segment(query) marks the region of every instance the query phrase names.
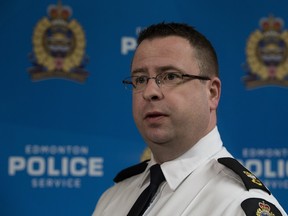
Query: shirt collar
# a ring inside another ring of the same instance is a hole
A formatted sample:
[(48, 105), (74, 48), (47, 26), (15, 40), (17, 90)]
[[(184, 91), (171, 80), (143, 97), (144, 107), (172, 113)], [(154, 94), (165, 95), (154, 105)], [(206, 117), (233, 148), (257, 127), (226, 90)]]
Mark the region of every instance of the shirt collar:
[[(188, 175), (192, 173), (195, 169), (208, 159), (220, 151), (223, 145), (217, 126), (213, 130), (202, 138), (189, 150), (179, 157), (171, 161), (166, 162), (160, 165), (167, 182), (169, 186), (172, 190), (176, 190), (176, 189)], [(149, 179), (149, 171), (150, 167), (157, 163), (151, 153), (151, 158), (145, 171), (142, 179), (140, 182), (140, 186), (143, 186)]]

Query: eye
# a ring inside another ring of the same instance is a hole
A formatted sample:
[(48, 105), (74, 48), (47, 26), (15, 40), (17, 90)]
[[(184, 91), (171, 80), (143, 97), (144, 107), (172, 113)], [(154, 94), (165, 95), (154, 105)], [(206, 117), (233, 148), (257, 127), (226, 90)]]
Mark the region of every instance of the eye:
[(138, 76), (140, 77), (135, 77), (135, 81), (136, 85), (139, 84), (145, 84), (147, 79), (147, 77), (145, 76)]
[(176, 72), (168, 72), (164, 74), (163, 79), (165, 81), (172, 81), (181, 80), (182, 78), (181, 74)]

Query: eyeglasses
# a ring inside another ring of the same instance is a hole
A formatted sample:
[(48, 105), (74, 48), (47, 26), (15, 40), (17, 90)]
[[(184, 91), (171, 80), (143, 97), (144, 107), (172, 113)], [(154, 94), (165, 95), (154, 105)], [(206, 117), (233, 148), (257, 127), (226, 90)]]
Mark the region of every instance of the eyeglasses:
[(147, 85), (148, 81), (151, 79), (155, 79), (156, 84), (160, 87), (164, 85), (167, 86), (175, 86), (184, 82), (185, 81), (197, 79), (200, 80), (212, 80), (207, 76), (201, 76), (188, 74), (184, 74), (180, 72), (163, 72), (154, 77), (150, 77), (145, 75), (135, 76), (133, 76), (129, 77), (122, 81), (122, 82), (125, 86), (126, 89), (133, 90), (134, 92), (138, 92), (144, 90)]

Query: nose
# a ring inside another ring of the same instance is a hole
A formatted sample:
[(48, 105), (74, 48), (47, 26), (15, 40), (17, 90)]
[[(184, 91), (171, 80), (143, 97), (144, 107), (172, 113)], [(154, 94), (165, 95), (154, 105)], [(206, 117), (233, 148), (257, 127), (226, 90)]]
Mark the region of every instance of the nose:
[[(164, 96), (160, 87), (160, 81), (155, 77), (151, 77), (147, 80), (147, 84), (144, 90), (143, 91), (143, 98), (146, 100), (153, 101), (162, 99), (163, 97)], [(149, 81), (152, 79), (154, 79), (154, 81)]]

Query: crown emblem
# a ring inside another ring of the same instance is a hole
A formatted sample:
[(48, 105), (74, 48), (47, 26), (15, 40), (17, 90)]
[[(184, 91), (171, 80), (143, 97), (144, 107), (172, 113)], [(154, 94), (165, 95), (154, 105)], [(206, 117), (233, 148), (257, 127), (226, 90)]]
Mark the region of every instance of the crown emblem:
[(271, 15), (271, 16), (260, 19), (259, 24), (260, 28), (252, 33), (248, 39), (246, 47), (246, 51), (247, 61), (245, 65), (245, 69), (247, 72), (246, 76), (243, 79), (247, 88), (253, 88), (257, 87), (270, 85), (279, 86), (288, 86), (288, 31), (283, 30), (284, 22), (281, 18), (277, 18)]
[(88, 72), (83, 68), (87, 62), (87, 57), (85, 54), (85, 45), (86, 47), (85, 35), (81, 26), (75, 19), (69, 19), (72, 15), (72, 8), (64, 5), (59, 0), (57, 5), (49, 5), (47, 9), (48, 17), (44, 17), (37, 23), (33, 33), (32, 44), (33, 42), (33, 51), (29, 56), (33, 66), (28, 69), (32, 80), (36, 81), (51, 78), (62, 78), (79, 82), (84, 82), (88, 76)]
[(270, 209), (270, 206), (263, 201), (261, 203), (260, 201), (258, 205), (259, 207), (257, 210), (256, 215), (259, 216), (274, 216), (276, 215), (271, 212), (270, 211), (271, 207)]
[(68, 21), (68, 20), (72, 14), (72, 10), (71, 7), (67, 6), (62, 6), (61, 2), (59, 0), (58, 5), (52, 5), (48, 6), (48, 13), (49, 17), (53, 20), (63, 20)]
[(270, 16), (267, 18), (262, 18), (259, 23), (261, 28), (263, 32), (268, 33), (268, 34), (272, 32), (276, 32), (280, 33), (282, 30), (284, 24), (282, 19), (273, 17), (274, 16)]

